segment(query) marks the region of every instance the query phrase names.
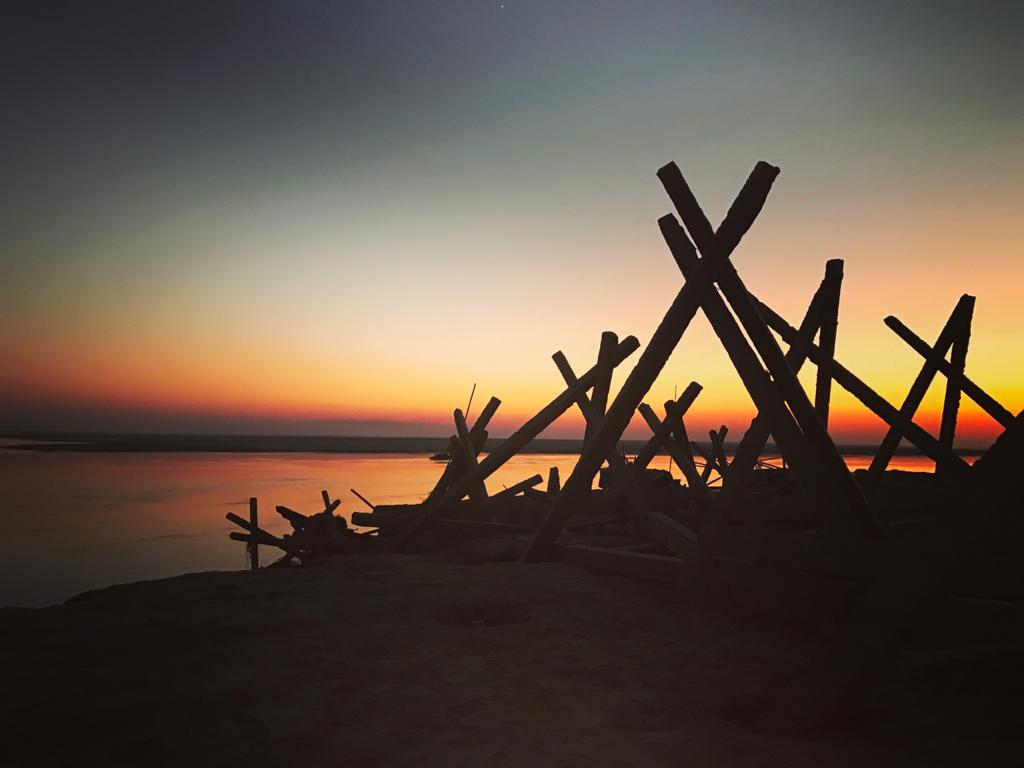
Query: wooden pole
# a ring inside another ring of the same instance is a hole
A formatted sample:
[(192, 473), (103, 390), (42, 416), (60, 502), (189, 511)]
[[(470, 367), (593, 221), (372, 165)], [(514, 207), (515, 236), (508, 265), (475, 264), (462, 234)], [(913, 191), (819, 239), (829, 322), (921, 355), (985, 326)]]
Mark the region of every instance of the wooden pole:
[(608, 410), (600, 428), (584, 451), (554, 504), (540, 524), (522, 556), (524, 562), (549, 558), (554, 540), (578, 504), (586, 497), (596, 473), (607, 456), (614, 448), (644, 396), (648, 392), (701, 305), (713, 290), (713, 280), (760, 212), (779, 170), (766, 163), (759, 161), (725, 217), (706, 259), (682, 287)]
[[(870, 493), (876, 489), (884, 473), (902, 438), (902, 431), (891, 425), (875, 454), (862, 482), (865, 492)], [(912, 420), (938, 370), (932, 360), (926, 359), (920, 371), (911, 386), (905, 399), (900, 408), (901, 418)], [(937, 338), (933, 349), (936, 355), (944, 358), (951, 345), (962, 314), (972, 309), (975, 298), (964, 293), (960, 298)]]
[[(824, 353), (831, 357), (835, 357), (835, 350), (843, 273), (843, 260), (833, 259), (826, 262), (825, 286), (825, 298), (823, 303), (819, 329), (819, 346)], [(816, 382), (814, 406), (822, 425), (827, 429), (829, 418), (831, 387), (831, 377), (825, 369), (818, 368), (816, 372)]]
[[(613, 355), (618, 343), (618, 337), (614, 332), (606, 331), (601, 335), (597, 364), (607, 367), (607, 374), (598, 378), (595, 382), (590, 398), (593, 409), (602, 419), (606, 411), (613, 369), (607, 364)], [(599, 424), (599, 420), (587, 420), (584, 441), (584, 446), (591, 439)]]
[[(954, 448), (956, 427), (961, 397), (961, 382), (964, 375), (971, 330), (973, 312), (965, 313), (960, 322), (960, 327), (954, 339), (950, 356), (950, 364), (954, 375), (947, 378), (941, 420), (939, 442), (952, 453)], [(935, 473), (945, 476), (949, 471), (943, 464), (936, 464)]]
[(944, 359), (944, 352), (940, 357), (921, 339), (895, 317), (890, 316), (884, 319), (885, 324), (925, 359), (932, 362), (946, 377), (958, 379), (961, 390), (1001, 425), (1005, 430), (1015, 424), (1015, 416), (965, 375), (958, 375), (949, 361)]
[[(860, 533), (866, 538), (876, 540), (886, 538), (885, 528), (875, 515), (837, 448), (818, 417), (811, 402), (785, 357), (776, 339), (759, 313), (750, 295), (732, 264), (727, 262), (717, 272), (718, 286), (780, 391), (805, 438), (812, 457), (823, 469), (830, 486), (837, 492), (838, 511), (852, 517)], [(659, 176), (677, 208), (699, 251), (706, 256), (713, 240), (711, 227), (678, 169), (674, 167), (660, 171)]]
[[(472, 484), (487, 477), (499, 468), (567, 410), (577, 399), (579, 393), (587, 391), (601, 372), (601, 367), (596, 365), (580, 377), (575, 385), (565, 390), (486, 456), (475, 469), (453, 480), (449, 488), (442, 494), (425, 502), (413, 519), (392, 542), (391, 551), (402, 551), (424, 528), (448, 504), (461, 498)], [(612, 362), (616, 366), (639, 348), (639, 342), (634, 336), (628, 336), (620, 343)]]
[(363, 502), (372, 510), (376, 507), (376, 506), (363, 496), (354, 488), (350, 488), (350, 492)]
[[(250, 497), (249, 502), (249, 521), (253, 531), (257, 531), (259, 527), (258, 518), (258, 503), (256, 497)], [(250, 570), (256, 570), (259, 568), (259, 556), (258, 545), (256, 541), (252, 540), (248, 545), (250, 560)]]
[[(472, 438), (461, 409), (454, 409), (454, 419), (458, 435), (463, 465), (470, 473), (478, 467), (477, 455), (474, 450)], [(469, 486), (468, 491), (469, 496), (474, 502), (481, 503), (485, 502), (487, 498), (487, 490), (482, 478)]]

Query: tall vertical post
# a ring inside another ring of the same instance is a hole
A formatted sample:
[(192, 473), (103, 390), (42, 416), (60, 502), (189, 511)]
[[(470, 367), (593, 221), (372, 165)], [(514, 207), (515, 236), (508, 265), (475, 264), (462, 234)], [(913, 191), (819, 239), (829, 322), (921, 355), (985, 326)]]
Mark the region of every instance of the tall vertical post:
[[(826, 262), (824, 301), (820, 318), (819, 341), (819, 348), (830, 357), (834, 357), (837, 332), (839, 308), (841, 295), (841, 285), (843, 277), (843, 260), (833, 259)], [(828, 370), (818, 366), (816, 374), (816, 382), (814, 406), (822, 425), (827, 429), (828, 424), (832, 378)]]
[[(255, 533), (253, 533), (247, 545), (250, 561), (250, 570), (256, 570), (259, 568), (259, 553)], [(249, 502), (249, 521), (251, 526), (250, 530), (254, 532), (259, 528), (258, 518), (257, 497), (250, 497)]]
[[(943, 408), (940, 427), (940, 443), (952, 453), (954, 443), (958, 413), (961, 397), (962, 380), (964, 375), (973, 315), (973, 304), (969, 304), (962, 317), (952, 344), (950, 360), (954, 375), (947, 377)], [(936, 465), (936, 472), (945, 475), (949, 470), (940, 463)]]

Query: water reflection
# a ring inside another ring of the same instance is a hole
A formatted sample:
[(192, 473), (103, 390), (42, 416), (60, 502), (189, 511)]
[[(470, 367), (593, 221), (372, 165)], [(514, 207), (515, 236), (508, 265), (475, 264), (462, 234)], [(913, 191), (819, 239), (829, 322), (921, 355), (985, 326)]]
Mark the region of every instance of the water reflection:
[[(335, 499), (341, 497), (340, 513), (346, 517), (367, 507), (348, 491), (353, 487), (375, 504), (419, 502), (433, 486), (444, 465), (417, 454), (320, 454), (46, 453), (0, 450), (0, 492), (4, 501), (0, 516), (4, 534), (0, 541), (0, 605), (38, 606), (58, 602), (79, 592), (116, 583), (162, 577), (192, 571), (246, 568), (244, 545), (228, 540), (227, 532), (235, 528), (223, 519), (228, 511), (247, 517), (249, 496), (259, 497), (261, 525), (279, 536), (290, 529), (272, 508), (279, 503), (309, 514), (321, 510), (320, 489), (327, 489)], [(490, 493), (537, 473), (546, 477), (549, 467), (558, 466), (563, 482), (575, 464), (575, 455), (518, 455), (488, 479)], [(931, 470), (931, 463), (920, 457), (896, 457), (893, 468)], [(847, 457), (852, 467), (866, 466), (871, 457)], [(668, 458), (659, 456), (651, 466), (668, 469)]]

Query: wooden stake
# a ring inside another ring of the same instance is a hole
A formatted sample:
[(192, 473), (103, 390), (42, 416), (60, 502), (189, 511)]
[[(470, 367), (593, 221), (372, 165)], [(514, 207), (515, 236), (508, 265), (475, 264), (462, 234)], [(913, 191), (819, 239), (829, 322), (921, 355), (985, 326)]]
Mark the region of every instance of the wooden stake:
[[(843, 260), (833, 259), (826, 262), (826, 272), (824, 280), (825, 292), (819, 329), (819, 346), (824, 354), (834, 358), (843, 273)], [(814, 406), (822, 425), (827, 429), (828, 425), (831, 389), (831, 377), (825, 369), (818, 368), (816, 374), (816, 384)]]
[[(590, 399), (594, 410), (602, 419), (606, 410), (613, 369), (607, 365), (612, 356), (618, 343), (618, 336), (613, 332), (607, 331), (602, 333), (597, 361), (599, 365), (607, 367), (607, 375), (599, 377), (596, 381)], [(599, 420), (586, 421), (586, 429), (584, 437), (584, 447), (599, 427)]]
[[(455, 409), (454, 418), (459, 440), (462, 464), (470, 473), (478, 467), (477, 455), (473, 447), (472, 438), (461, 409)], [(475, 502), (481, 503), (487, 500), (487, 490), (482, 478), (469, 486), (468, 491), (469, 497)]]
[(560, 492), (561, 483), (560, 483), (559, 470), (557, 466), (552, 466), (549, 470), (548, 480), (546, 492), (553, 498)]
[[(249, 502), (249, 521), (253, 531), (258, 530), (258, 503), (256, 497), (250, 497)], [(250, 570), (256, 570), (259, 568), (259, 556), (258, 545), (254, 539), (248, 545), (250, 560)]]
[(707, 295), (713, 292), (713, 279), (722, 266), (726, 265), (731, 254), (760, 211), (778, 173), (778, 169), (759, 161), (725, 217), (706, 259), (682, 287), (608, 410), (600, 428), (584, 451), (558, 497), (523, 554), (524, 562), (549, 558), (554, 540), (577, 506), (588, 494), (594, 477), (604, 460), (614, 448), (641, 401), (656, 379)]

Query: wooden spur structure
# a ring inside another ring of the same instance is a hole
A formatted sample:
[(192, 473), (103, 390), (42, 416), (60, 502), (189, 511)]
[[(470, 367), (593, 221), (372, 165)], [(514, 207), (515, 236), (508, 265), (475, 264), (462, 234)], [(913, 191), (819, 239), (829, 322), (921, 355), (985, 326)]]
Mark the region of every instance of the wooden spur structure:
[[(967, 375), (966, 362), (975, 299), (962, 295), (931, 345), (893, 316), (884, 323), (922, 358), (922, 366), (900, 406), (889, 402), (837, 359), (836, 346), (844, 262), (830, 260), (799, 324), (791, 324), (745, 286), (732, 256), (763, 208), (780, 170), (762, 161), (755, 166), (718, 228), (712, 226), (676, 164), (665, 165), (657, 174), (675, 210), (657, 223), (681, 275), (680, 289), (645, 347), (634, 337), (603, 332), (595, 364), (579, 373), (561, 351), (552, 356), (565, 386), (549, 403), (502, 442), (489, 446), (487, 426), (501, 403), (492, 397), (472, 424), (456, 409), (448, 462), (435, 486), (420, 504), (377, 506), (350, 519), (371, 534), (354, 532), (332, 513), (338, 504), (324, 492), (324, 511), (310, 517), (278, 507), (295, 531), (281, 540), (261, 530), (256, 521), (229, 516), (246, 531), (231, 538), (281, 548), (289, 559), (371, 550), (401, 553), (460, 547), (472, 561), (519, 559), (524, 564), (558, 559), (601, 571), (675, 584), (691, 605), (736, 611), (779, 621), (815, 622), (829, 629), (815, 656), (737, 716), (756, 729), (800, 730), (827, 725), (851, 710), (883, 675), (887, 665), (914, 633), (952, 634), (961, 619), (980, 627), (991, 613), (1004, 628), (1024, 626), (1024, 530), (1017, 473), (1024, 462), (1024, 415), (1010, 412)], [(698, 311), (706, 317), (758, 412), (727, 453), (725, 424), (698, 443), (688, 433), (684, 417), (702, 390), (696, 381), (658, 410), (644, 401)], [(485, 484), (491, 475), (572, 407), (580, 410), (586, 425), (581, 453), (569, 477), (535, 475), (492, 495)], [(889, 427), (868, 469), (851, 473), (828, 429), (832, 386), (843, 387)], [(972, 466), (954, 450), (959, 405), (966, 395), (1002, 428), (1002, 435)], [(913, 420), (926, 391), (940, 373), (946, 384), (939, 435), (933, 435)], [(887, 470), (902, 440), (936, 463), (934, 474)], [(638, 413), (652, 435), (631, 461), (621, 451), (624, 430)], [(654, 456), (668, 453), (682, 478), (649, 467)], [(618, 392), (611, 391), (612, 373), (639, 352)], [(813, 392), (806, 391), (797, 376), (808, 362), (815, 367)], [(783, 460), (780, 467), (761, 460), (769, 440)]]

